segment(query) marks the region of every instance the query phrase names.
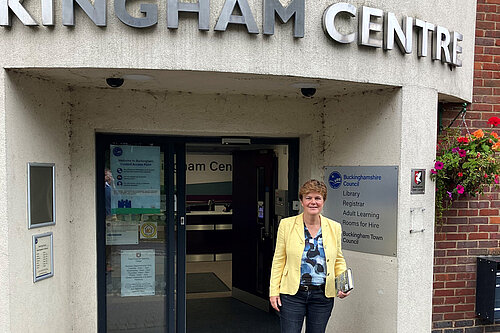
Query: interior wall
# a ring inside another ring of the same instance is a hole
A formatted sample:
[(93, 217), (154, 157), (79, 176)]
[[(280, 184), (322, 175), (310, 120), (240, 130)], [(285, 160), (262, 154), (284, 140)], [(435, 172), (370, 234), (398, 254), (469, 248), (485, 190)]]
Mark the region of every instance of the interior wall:
[[(71, 223), (70, 198), (72, 182), (70, 172), (71, 166), (69, 140), (70, 134), (69, 111), (69, 95), (67, 87), (49, 82), (11, 73), (5, 76), (5, 115), (7, 160), (6, 169), (8, 198), (6, 201), (9, 214), (5, 222), (8, 226), (8, 259), (10, 304), (10, 332), (70, 332), (72, 328), (70, 288), (73, 277), (71, 273), (72, 264), (71, 255), (73, 242), (70, 235)], [(32, 229), (28, 230), (27, 211), (27, 162), (55, 163), (56, 179), (56, 225)], [(33, 284), (32, 236), (53, 231), (54, 276)], [(86, 270), (92, 270), (93, 266), (88, 266)]]
[(278, 189), (284, 190), (288, 190), (288, 167), (289, 151), (288, 146), (280, 145), (274, 149), (278, 160)]

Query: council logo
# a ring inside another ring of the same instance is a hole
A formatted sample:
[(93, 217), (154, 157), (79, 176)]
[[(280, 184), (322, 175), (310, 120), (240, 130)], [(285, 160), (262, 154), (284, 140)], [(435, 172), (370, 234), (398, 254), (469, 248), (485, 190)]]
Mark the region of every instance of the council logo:
[(328, 181), (329, 184), (332, 189), (337, 189), (341, 186), (342, 182), (342, 178), (341, 174), (337, 171), (332, 171), (329, 176)]
[(113, 150), (113, 155), (116, 156), (121, 156), (123, 153), (123, 151), (121, 147), (114, 147)]

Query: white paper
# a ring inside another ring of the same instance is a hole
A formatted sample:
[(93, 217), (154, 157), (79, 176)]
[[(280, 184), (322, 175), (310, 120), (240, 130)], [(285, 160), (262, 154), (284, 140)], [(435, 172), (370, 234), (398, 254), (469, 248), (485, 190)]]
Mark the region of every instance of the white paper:
[(51, 269), (52, 265), (51, 260), (51, 239), (50, 235), (45, 237), (41, 237), (37, 238), (37, 241), (35, 245), (35, 270), (36, 274), (35, 277), (37, 278), (51, 273)]
[(119, 222), (106, 222), (106, 245), (119, 245), (138, 244), (138, 225), (134, 224)]
[(145, 250), (121, 250), (121, 297), (138, 296), (150, 296), (155, 295), (155, 249), (149, 249)]

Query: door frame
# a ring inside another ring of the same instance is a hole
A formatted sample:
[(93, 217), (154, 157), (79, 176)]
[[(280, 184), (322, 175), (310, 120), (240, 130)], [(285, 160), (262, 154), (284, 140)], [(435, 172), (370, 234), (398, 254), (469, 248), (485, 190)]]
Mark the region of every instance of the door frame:
[[(132, 134), (106, 133), (96, 132), (95, 137), (95, 182), (96, 197), (97, 287), (97, 325), (99, 333), (107, 332), (106, 321), (107, 315), (106, 294), (105, 223), (99, 223), (105, 220), (105, 191), (103, 186), (104, 180), (105, 157), (106, 147), (113, 143), (121, 142), (129, 144), (147, 144), (151, 143), (164, 146), (166, 164), (164, 178), (169, 177), (169, 184), (166, 188), (167, 198), (172, 198), (174, 194), (173, 184), (174, 170), (173, 157), (175, 153), (179, 164), (185, 163), (186, 151), (186, 144), (199, 143), (205, 143), (222, 144), (222, 139), (226, 137), (184, 136), (175, 136), (151, 134)], [(175, 241), (174, 224), (169, 223), (167, 253), (172, 254), (167, 256), (166, 274), (168, 286), (167, 290), (174, 290), (175, 286), (174, 272), (177, 272), (177, 288), (183, 292), (177, 292), (177, 299), (175, 300), (173, 291), (167, 295), (167, 329), (169, 333), (186, 331), (186, 289), (185, 280), (186, 269), (185, 264), (186, 238), (185, 225), (179, 221), (182, 216), (185, 220), (186, 213), (185, 196), (185, 186), (177, 186), (177, 227), (177, 241)], [(251, 142), (250, 146), (255, 144), (288, 145), (288, 203), (298, 199), (299, 155), (300, 138), (250, 137)], [(166, 220), (174, 221), (174, 200), (167, 200), (169, 215)], [(186, 184), (185, 169), (183, 173), (177, 170), (177, 184)], [(173, 258), (174, 252), (183, 254), (184, 260), (177, 260), (177, 270)], [(289, 214), (293, 214), (293, 206), (289, 205)]]

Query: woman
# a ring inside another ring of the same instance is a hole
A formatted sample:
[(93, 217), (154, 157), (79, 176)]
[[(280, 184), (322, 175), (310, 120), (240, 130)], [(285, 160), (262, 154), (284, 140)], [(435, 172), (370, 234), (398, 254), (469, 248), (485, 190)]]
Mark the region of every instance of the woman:
[(299, 196), (304, 212), (299, 215), (281, 220), (278, 230), (278, 235), (272, 267), (270, 285), (270, 301), (273, 308), (280, 312), (282, 333), (300, 333), (304, 317), (306, 317), (306, 333), (325, 333), (326, 326), (332, 311), (335, 297), (344, 298), (350, 294), (339, 291), (335, 296), (335, 276), (346, 270), (346, 265), (341, 249), (341, 228), (340, 224), (321, 215), (322, 209), (327, 196), (327, 186), (322, 182), (314, 179), (306, 182), (299, 190)]

